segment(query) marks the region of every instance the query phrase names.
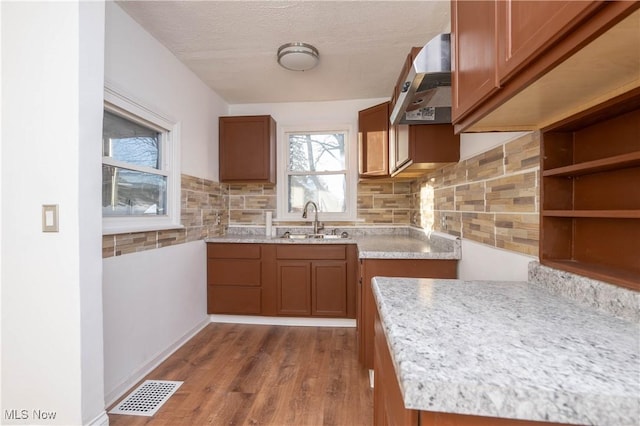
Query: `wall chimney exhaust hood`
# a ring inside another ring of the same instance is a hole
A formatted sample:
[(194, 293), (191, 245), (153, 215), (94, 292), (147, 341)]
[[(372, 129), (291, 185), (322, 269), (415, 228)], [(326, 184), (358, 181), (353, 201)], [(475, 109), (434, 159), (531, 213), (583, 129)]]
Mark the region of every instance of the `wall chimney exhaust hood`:
[(424, 46), (414, 60), (413, 64), (400, 89), (400, 93), (390, 117), (391, 125), (402, 124), (430, 124), (451, 123), (451, 107), (452, 103), (451, 90), (451, 61), (450, 34), (446, 33), (435, 37)]

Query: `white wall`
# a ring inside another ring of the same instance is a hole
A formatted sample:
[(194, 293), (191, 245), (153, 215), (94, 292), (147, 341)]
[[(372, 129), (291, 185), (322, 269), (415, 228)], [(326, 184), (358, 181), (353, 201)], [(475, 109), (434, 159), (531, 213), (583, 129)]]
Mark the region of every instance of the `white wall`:
[(123, 90), (136, 100), (170, 118), (181, 122), (181, 157), (182, 173), (218, 181), (218, 115), (227, 115), (227, 103), (200, 80), (168, 50), (141, 27), (118, 6), (112, 2), (107, 2), (106, 13), (105, 79), (116, 87)]
[(357, 130), (358, 111), (387, 101), (389, 98), (377, 98), (373, 99), (364, 99), (340, 101), (314, 102), (265, 103), (261, 104), (238, 104), (229, 106), (229, 115), (258, 115), (267, 114), (273, 116), (279, 126), (294, 126), (302, 124), (313, 125), (333, 124), (337, 123), (352, 124)]
[[(122, 394), (163, 357), (204, 324), (206, 318), (206, 301), (205, 246), (203, 240), (191, 243), (109, 258), (103, 260), (105, 373), (105, 393), (108, 404)], [(218, 180), (218, 116), (228, 114), (227, 104), (113, 2), (106, 4), (105, 65), (105, 80), (128, 96), (166, 116), (181, 123), (181, 172), (197, 177)]]
[[(489, 246), (466, 239), (462, 239), (462, 258), (458, 265), (458, 275), (460, 279), (471, 280), (507, 280), (526, 281), (528, 272), (527, 266), (529, 262), (537, 258), (510, 251)], [(461, 134), (461, 161), (482, 153), (522, 136), (528, 132), (492, 132), (490, 133), (471, 133)]]
[[(203, 326), (206, 319), (206, 259), (202, 240), (185, 244), (104, 259), (104, 290), (103, 294), (105, 310), (104, 322), (105, 356), (105, 385), (107, 402), (113, 401), (189, 337)], [(163, 376), (154, 379), (168, 379)]]
[(487, 151), (497, 146), (518, 138), (526, 134), (528, 132), (489, 132), (485, 133), (465, 133), (461, 134), (460, 151), (460, 161), (465, 160), (479, 154)]
[(528, 263), (538, 259), (533, 257), (510, 251), (496, 248), (489, 246), (467, 239), (462, 239), (462, 257), (458, 264), (458, 279), (469, 280), (528, 281)]
[[(102, 374), (101, 282), (100, 208), (94, 201), (100, 192), (100, 159), (86, 144), (101, 131), (103, 4), (98, 2), (86, 5), (75, 2), (36, 3), (2, 2), (2, 184), (1, 188), (2, 210), (2, 397), (0, 414), (2, 424), (79, 424), (105, 421)], [(43, 233), (41, 227), (41, 204), (59, 204), (59, 233)], [(42, 411), (56, 418), (37, 418)]]
[(104, 390), (103, 316), (102, 307), (102, 211), (101, 207), (102, 197), (101, 150), (96, 146), (95, 141), (101, 141), (102, 134), (104, 67), (104, 33), (105, 11), (104, 1), (87, 2), (79, 1), (78, 5), (80, 13), (79, 24), (79, 53), (79, 148), (78, 180), (80, 205), (77, 225), (80, 231), (79, 251), (80, 277), (80, 314), (82, 354), (81, 362), (82, 396), (82, 424), (99, 423), (106, 421)]

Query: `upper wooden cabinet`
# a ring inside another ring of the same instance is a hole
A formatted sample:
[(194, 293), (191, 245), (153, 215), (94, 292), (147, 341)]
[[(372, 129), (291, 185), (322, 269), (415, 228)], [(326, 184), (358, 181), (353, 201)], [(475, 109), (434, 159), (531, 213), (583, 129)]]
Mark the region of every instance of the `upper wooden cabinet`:
[(361, 111), (359, 111), (358, 120), (359, 165), (359, 173), (361, 177), (383, 177), (389, 175), (389, 126), (390, 102), (386, 102)]
[(394, 138), (395, 148), (395, 167), (392, 171), (392, 176), (405, 177), (417, 177), (450, 163), (458, 162), (460, 155), (460, 137), (454, 133), (454, 127), (450, 124), (426, 124), (424, 125), (412, 125), (396, 126)]
[(454, 1), (452, 3), (452, 119), (454, 123), (463, 117), (477, 105), (498, 89), (496, 70), (496, 10), (497, 6), (495, 1)]
[(272, 116), (231, 116), (219, 118), (219, 164), (220, 182), (227, 182), (276, 183), (276, 124)]
[(575, 27), (586, 17), (601, 6), (602, 2), (598, 1), (522, 1), (504, 0), (497, 2), (497, 72), (499, 81), (504, 82), (516, 72), (521, 70), (526, 64), (534, 59), (553, 43)]
[(470, 131), (531, 130), (541, 128), (620, 93), (621, 88), (629, 89), (640, 85), (638, 76), (640, 35), (637, 30), (639, 2), (587, 1), (460, 1), (452, 0), (452, 119), (457, 132)]

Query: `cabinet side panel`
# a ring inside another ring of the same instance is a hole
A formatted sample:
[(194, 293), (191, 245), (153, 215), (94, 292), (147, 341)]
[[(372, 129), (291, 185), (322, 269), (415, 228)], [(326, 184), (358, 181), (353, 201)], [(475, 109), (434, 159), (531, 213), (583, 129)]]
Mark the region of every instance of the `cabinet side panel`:
[(410, 155), (414, 163), (430, 162), (458, 162), (460, 158), (460, 137), (454, 133), (454, 129), (452, 125), (448, 124), (432, 124), (430, 125), (414, 125), (409, 128)]
[(387, 342), (384, 333), (379, 316), (376, 311), (375, 322), (375, 352), (374, 367), (375, 373), (374, 378), (380, 374), (382, 380), (376, 380), (374, 392), (378, 391), (377, 398), (374, 394), (374, 413), (378, 415), (376, 421), (382, 421), (381, 424), (398, 425), (411, 425), (418, 426), (418, 411), (405, 408), (404, 400), (402, 394)]

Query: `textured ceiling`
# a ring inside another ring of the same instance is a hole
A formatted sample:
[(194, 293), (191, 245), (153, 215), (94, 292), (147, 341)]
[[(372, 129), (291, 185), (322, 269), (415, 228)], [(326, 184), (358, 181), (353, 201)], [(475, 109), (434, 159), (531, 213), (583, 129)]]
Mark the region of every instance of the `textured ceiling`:
[[(276, 102), (318, 101), (386, 97), (390, 95), (405, 58), (412, 46), (422, 46), (438, 33), (450, 31), (450, 2), (446, 1), (237, 1), (119, 1), (120, 6), (215, 91), (230, 104)], [(289, 42), (305, 42), (314, 45), (320, 51), (320, 63), (316, 68), (303, 72), (290, 71), (280, 67), (275, 60), (278, 47)]]

